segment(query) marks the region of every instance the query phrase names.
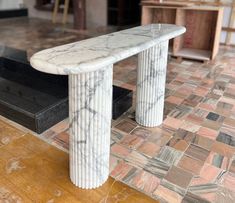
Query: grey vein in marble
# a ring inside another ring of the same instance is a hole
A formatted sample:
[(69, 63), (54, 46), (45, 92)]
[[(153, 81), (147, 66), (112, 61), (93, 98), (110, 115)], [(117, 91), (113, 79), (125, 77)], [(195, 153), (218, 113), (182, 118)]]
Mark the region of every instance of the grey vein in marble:
[(32, 56), (30, 62), (33, 67), (38, 70), (44, 72), (54, 74), (63, 75), (76, 74), (94, 71), (117, 62), (154, 46), (159, 43), (170, 39), (184, 33), (186, 29), (181, 26), (166, 24), (152, 24), (150, 25), (141, 26), (93, 38), (73, 43), (52, 48), (41, 51)]

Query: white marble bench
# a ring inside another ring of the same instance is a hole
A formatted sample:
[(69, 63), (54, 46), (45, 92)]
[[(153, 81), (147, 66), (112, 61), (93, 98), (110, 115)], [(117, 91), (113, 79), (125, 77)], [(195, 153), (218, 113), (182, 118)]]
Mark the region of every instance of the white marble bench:
[(138, 59), (137, 93), (136, 114), (136, 121), (140, 124), (147, 127), (152, 127), (160, 125), (163, 119), (164, 97), (166, 73), (168, 49), (168, 43), (170, 39), (185, 33), (185, 28), (180, 26), (163, 24), (151, 24), (153, 25), (142, 26), (106, 35), (41, 51), (32, 56), (30, 61), (32, 66), (36, 69), (43, 72), (62, 75), (69, 75), (69, 108), (70, 130), (70, 176), (73, 183), (77, 186), (87, 189), (95, 188), (101, 185), (107, 180), (109, 173), (109, 161), (110, 147), (112, 95), (113, 64), (136, 54), (139, 54)]

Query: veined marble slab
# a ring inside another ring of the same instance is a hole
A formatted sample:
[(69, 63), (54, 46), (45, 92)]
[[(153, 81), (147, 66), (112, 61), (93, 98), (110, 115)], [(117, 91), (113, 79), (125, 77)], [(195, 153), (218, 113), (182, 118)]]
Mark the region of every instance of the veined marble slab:
[(31, 65), (36, 69), (40, 71), (53, 74), (64, 75), (76, 74), (94, 71), (115, 63), (121, 60), (141, 52), (142, 51), (154, 46), (160, 42), (168, 40), (184, 33), (186, 29), (184, 27), (167, 24), (149, 24), (151, 25), (142, 26), (109, 34), (61, 46), (44, 50), (33, 55), (30, 61)]

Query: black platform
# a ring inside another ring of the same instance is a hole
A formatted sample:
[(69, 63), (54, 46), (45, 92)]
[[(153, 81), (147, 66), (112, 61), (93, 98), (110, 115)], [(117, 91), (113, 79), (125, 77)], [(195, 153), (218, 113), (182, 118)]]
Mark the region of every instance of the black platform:
[[(53, 75), (44, 73), (37, 71), (31, 67), (27, 60), (26, 53), (23, 51), (14, 49), (7, 47), (0, 47), (0, 114), (38, 133), (41, 133), (62, 120), (68, 117), (68, 77), (66, 76)], [(117, 118), (131, 107), (132, 103), (132, 91), (118, 87), (113, 86), (113, 119)]]
[(0, 19), (2, 18), (6, 18), (19, 17), (28, 16), (28, 9), (26, 8), (22, 8), (20, 9), (14, 9), (4, 10), (0, 10)]

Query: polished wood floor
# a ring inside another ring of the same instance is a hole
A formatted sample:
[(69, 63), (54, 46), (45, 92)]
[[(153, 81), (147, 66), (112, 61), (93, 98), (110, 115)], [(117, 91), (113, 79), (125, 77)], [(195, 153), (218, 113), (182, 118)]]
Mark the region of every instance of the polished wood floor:
[(76, 187), (71, 183), (69, 177), (68, 154), (52, 146), (30, 134), (28, 134), (15, 128), (0, 120), (0, 202), (15, 202), (19, 203), (23, 202), (52, 203), (58, 202), (69, 203), (78, 202), (91, 203), (95, 202), (104, 203), (114, 203), (119, 202), (134, 203), (147, 203), (156, 202), (156, 200), (151, 199), (145, 195), (111, 178), (101, 187), (95, 190), (83, 190)]

